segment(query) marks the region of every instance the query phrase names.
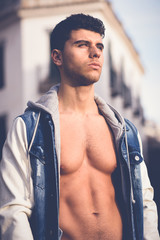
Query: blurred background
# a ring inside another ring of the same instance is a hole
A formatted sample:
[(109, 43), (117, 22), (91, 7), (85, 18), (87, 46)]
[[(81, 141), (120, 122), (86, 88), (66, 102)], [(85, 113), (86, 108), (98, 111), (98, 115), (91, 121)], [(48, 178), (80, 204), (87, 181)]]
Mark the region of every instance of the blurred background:
[(159, 45), (160, 39), (160, 2), (156, 0), (134, 0), (129, 1), (125, 0), (111, 1), (103, 0), (0, 0), (0, 159), (2, 155), (2, 149), (8, 130), (11, 125), (14, 118), (23, 112), (29, 99), (35, 101), (54, 84), (58, 83), (60, 79), (55, 67), (52, 63), (50, 56), (50, 34), (54, 26), (60, 21), (71, 14), (80, 13), (90, 14), (101, 19), (104, 23), (106, 27), (106, 35), (104, 39), (105, 48), (104, 53), (105, 58), (103, 71), (100, 80), (95, 87), (96, 92), (104, 98), (107, 102), (115, 107), (124, 116), (132, 121), (138, 129), (142, 138), (144, 155), (152, 185), (155, 191), (155, 199), (160, 215), (160, 113), (159, 109), (160, 83), (159, 79), (160, 71), (160, 49)]

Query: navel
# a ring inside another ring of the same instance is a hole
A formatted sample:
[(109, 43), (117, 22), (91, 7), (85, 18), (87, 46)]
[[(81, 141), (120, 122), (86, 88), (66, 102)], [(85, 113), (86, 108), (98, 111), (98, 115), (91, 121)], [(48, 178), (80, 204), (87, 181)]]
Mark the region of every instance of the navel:
[(99, 212), (92, 212), (93, 215), (97, 217), (99, 216)]

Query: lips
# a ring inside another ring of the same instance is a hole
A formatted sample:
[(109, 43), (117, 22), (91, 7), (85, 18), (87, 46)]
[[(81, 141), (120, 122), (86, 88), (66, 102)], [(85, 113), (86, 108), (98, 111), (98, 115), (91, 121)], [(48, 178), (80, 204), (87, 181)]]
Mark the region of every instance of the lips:
[(88, 66), (94, 68), (94, 69), (98, 69), (101, 68), (101, 64), (98, 62), (92, 62), (88, 64)]

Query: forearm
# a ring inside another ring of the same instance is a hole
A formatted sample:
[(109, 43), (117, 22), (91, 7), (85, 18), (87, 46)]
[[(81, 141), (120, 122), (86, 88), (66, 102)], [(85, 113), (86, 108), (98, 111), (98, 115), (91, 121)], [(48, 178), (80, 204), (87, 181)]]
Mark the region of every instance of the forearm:
[(16, 204), (12, 206), (8, 206), (0, 209), (0, 221), (1, 231), (1, 235), (0, 239), (3, 240), (33, 240), (32, 234), (28, 220), (28, 214), (30, 214), (28, 210), (28, 209), (23, 206), (20, 206)]
[(144, 212), (143, 210), (144, 218), (144, 240), (158, 240), (160, 239), (158, 231), (158, 221), (157, 208), (155, 203), (153, 199), (153, 189), (150, 183), (150, 181), (148, 177), (147, 169), (145, 163), (143, 163), (141, 167), (142, 180), (143, 198), (143, 206)]

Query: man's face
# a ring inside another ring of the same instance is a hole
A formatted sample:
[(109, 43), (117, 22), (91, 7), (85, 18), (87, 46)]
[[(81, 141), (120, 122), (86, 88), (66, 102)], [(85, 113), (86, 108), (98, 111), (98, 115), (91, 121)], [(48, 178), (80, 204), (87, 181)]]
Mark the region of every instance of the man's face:
[(92, 84), (98, 81), (100, 77), (101, 72), (104, 58), (103, 57), (103, 49), (104, 47), (102, 42), (102, 38), (99, 33), (83, 29), (78, 29), (80, 30), (75, 30), (71, 32), (70, 38), (65, 44), (64, 49), (62, 52), (62, 60), (61, 71), (62, 75), (61, 76), (64, 80), (69, 82), (71, 85), (76, 86), (84, 86)]

